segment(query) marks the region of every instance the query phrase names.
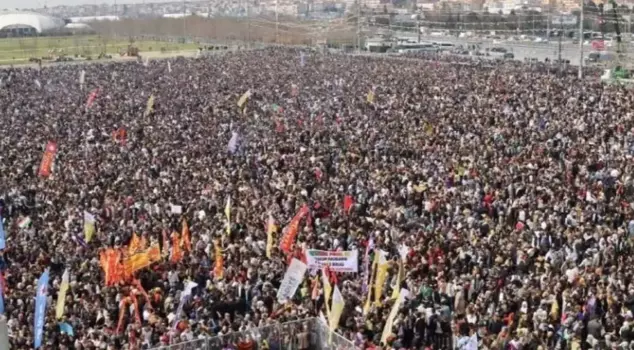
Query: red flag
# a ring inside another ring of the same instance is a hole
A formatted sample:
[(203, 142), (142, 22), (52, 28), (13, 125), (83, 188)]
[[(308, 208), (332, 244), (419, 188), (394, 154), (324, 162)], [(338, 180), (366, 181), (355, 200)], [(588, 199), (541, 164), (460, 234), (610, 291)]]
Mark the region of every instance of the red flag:
[(4, 275), (4, 272), (0, 272), (0, 293), (2, 293), (3, 297), (6, 293), (6, 287), (5, 289), (6, 283)]
[(319, 179), (319, 182), (322, 178), (323, 174), (320, 168), (316, 167), (314, 173), (315, 171), (315, 175), (318, 181)]
[(304, 205), (291, 221), (288, 226), (286, 232), (280, 241), (280, 249), (284, 252), (288, 254), (291, 250), (291, 248), (295, 241), (298, 231), (300, 222), (302, 218), (308, 214), (309, 210), (308, 206)]
[(352, 197), (353, 196), (347, 195), (344, 198), (343, 203), (344, 213), (347, 215), (349, 215), (349, 213), (353, 204), (354, 204), (354, 201)]
[(277, 121), (276, 122), (276, 132), (280, 133), (284, 132), (284, 126), (279, 120)]
[(57, 146), (55, 141), (49, 141), (46, 147), (42, 160), (39, 171), (39, 176), (46, 177), (50, 176), (52, 172), (52, 167), (55, 157), (57, 150)]
[(90, 109), (96, 98), (99, 92), (99, 88), (95, 88), (90, 94), (87, 101), (86, 105), (86, 109)]

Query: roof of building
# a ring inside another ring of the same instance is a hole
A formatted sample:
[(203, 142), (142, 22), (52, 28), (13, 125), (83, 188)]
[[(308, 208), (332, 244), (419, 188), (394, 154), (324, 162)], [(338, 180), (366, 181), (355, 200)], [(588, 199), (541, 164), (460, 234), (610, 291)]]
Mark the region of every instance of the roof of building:
[(28, 12), (0, 12), (0, 30), (7, 27), (18, 26), (26, 26), (34, 28), (38, 32), (44, 32), (56, 29), (61, 28), (65, 25), (65, 21), (59, 18), (48, 16), (43, 14)]

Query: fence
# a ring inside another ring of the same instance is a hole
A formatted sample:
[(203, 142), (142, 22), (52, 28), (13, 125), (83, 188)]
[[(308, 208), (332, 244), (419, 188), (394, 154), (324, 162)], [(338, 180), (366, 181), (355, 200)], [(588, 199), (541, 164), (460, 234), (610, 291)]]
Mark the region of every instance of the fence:
[(153, 350), (214, 350), (228, 348), (242, 342), (252, 342), (251, 350), (261, 350), (265, 341), (269, 349), (299, 350), (308, 349), (331, 350), (357, 350), (353, 343), (340, 335), (330, 331), (325, 323), (317, 317), (302, 320), (250, 329), (244, 332), (235, 332), (220, 336), (204, 338), (156, 348)]

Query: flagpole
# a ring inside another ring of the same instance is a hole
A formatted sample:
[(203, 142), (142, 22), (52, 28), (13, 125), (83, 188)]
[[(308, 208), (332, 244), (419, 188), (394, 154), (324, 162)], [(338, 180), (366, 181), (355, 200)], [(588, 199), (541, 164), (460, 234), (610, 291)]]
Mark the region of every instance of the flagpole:
[(579, 30), (579, 57), (578, 78), (582, 80), (583, 74), (583, 51), (584, 35), (583, 30), (584, 24), (583, 26), (584, 18), (584, 0), (580, 0), (580, 4), (581, 10), (580, 9)]

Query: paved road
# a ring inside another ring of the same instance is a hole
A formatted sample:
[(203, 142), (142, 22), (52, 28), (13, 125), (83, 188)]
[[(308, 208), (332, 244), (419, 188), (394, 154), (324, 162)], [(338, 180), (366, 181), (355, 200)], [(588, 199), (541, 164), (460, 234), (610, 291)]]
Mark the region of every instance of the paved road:
[[(559, 45), (557, 41), (552, 41), (548, 43), (522, 42), (514, 42), (504, 41), (494, 44), (493, 41), (480, 38), (467, 39), (452, 37), (442, 37), (422, 36), (421, 40), (427, 41), (448, 42), (456, 44), (467, 45), (481, 42), (480, 47), (484, 48), (501, 47), (505, 48), (514, 53), (516, 59), (521, 60), (525, 58), (537, 58), (540, 62), (547, 58), (554, 60), (558, 58)], [(579, 65), (579, 45), (569, 42), (562, 42), (562, 48), (561, 55), (563, 60), (569, 60), (572, 65)], [(593, 51), (589, 45), (584, 45), (584, 57), (587, 57), (588, 53)], [(629, 58), (634, 59), (633, 50), (629, 50)]]

